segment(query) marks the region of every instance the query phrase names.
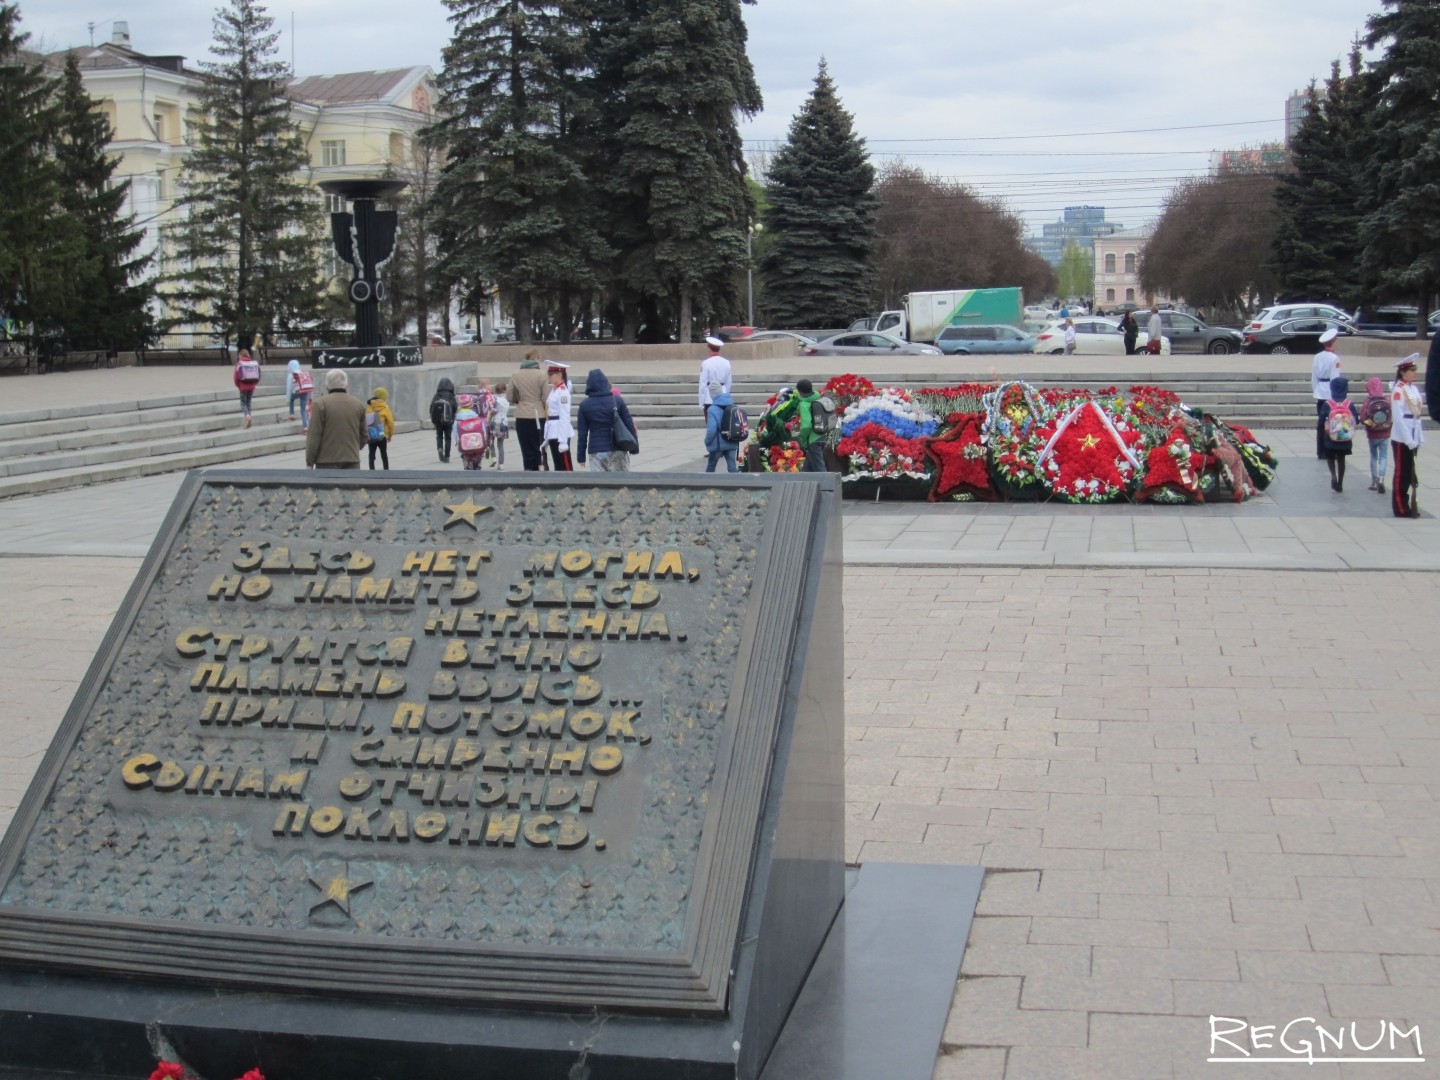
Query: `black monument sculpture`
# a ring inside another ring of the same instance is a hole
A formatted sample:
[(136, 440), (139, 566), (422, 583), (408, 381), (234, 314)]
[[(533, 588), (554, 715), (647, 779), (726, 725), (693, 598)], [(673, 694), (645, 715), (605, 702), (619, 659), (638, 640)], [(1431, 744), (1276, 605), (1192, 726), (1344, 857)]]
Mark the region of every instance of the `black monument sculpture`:
[(389, 367), (422, 363), (420, 347), (380, 344), (378, 304), (385, 298), (385, 286), (379, 272), (394, 253), (399, 218), (395, 210), (378, 210), (375, 203), (392, 198), (407, 186), (408, 181), (393, 179), (344, 179), (325, 181), (318, 186), (326, 193), (349, 200), (353, 210), (331, 212), (332, 238), (335, 252), (353, 271), (348, 293), (355, 306), (355, 328), (350, 348), (322, 348), (315, 351), (312, 365), (317, 368)]

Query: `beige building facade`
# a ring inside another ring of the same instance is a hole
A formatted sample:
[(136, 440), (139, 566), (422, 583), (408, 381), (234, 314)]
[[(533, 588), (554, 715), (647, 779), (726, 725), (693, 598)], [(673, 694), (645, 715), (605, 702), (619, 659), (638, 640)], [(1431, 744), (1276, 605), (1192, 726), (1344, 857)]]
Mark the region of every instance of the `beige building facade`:
[(1145, 247), (1152, 235), (1150, 229), (1138, 228), (1119, 231), (1108, 236), (1096, 237), (1093, 241), (1094, 267), (1094, 304), (1096, 308), (1103, 308), (1106, 312), (1117, 311), (1127, 306), (1145, 308), (1153, 302), (1171, 304), (1170, 297), (1146, 292), (1140, 283), (1138, 268)]
[[(120, 162), (115, 178), (131, 181), (126, 211), (144, 231), (143, 253), (154, 255), (147, 273), (154, 276), (171, 269), (166, 263), (162, 230), (185, 212), (178, 198), (178, 180), (200, 124), (200, 75), (179, 56), (151, 56), (132, 48), (126, 23), (115, 22), (110, 42), (76, 49), (85, 88), (109, 120), (113, 133), (110, 148)], [(388, 171), (404, 176), (414, 171), (419, 155), (417, 133), (433, 119), (434, 73), (428, 66), (295, 79), (290, 85), (291, 109), (310, 158), (304, 179), (313, 184), (345, 177), (376, 177)], [(338, 200), (315, 187), (316, 201), (329, 210), (341, 209)], [(342, 272), (331, 260), (330, 273)]]

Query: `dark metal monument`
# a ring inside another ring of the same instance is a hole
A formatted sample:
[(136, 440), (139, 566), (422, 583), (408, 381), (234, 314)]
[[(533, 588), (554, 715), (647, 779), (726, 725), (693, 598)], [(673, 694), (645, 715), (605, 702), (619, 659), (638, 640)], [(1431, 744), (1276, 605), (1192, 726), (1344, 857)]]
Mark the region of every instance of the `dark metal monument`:
[[(214, 470), (187, 479), (0, 849), (0, 1066), (143, 1077), (162, 1047), (205, 1077), (234, 1077), (254, 1066), (277, 1078), (477, 1076), (531, 1080), (752, 1080), (760, 1076), (843, 902), (843, 647), (839, 491), (831, 479), (505, 476), (480, 485), (432, 472), (359, 476)], [(936, 950), (932, 927), (912, 940), (913, 957)], [(942, 1022), (959, 955), (940, 982)]]
[(385, 286), (379, 272), (393, 255), (399, 219), (396, 211), (376, 209), (377, 201), (392, 199), (408, 185), (408, 181), (391, 179), (345, 179), (320, 182), (319, 186), (325, 193), (350, 200), (352, 211), (331, 212), (332, 238), (335, 252), (353, 271), (348, 295), (355, 306), (355, 328), (351, 348), (323, 348), (315, 350), (312, 362), (315, 368), (387, 367), (420, 364), (423, 358), (419, 346), (381, 345), (378, 306), (385, 296)]

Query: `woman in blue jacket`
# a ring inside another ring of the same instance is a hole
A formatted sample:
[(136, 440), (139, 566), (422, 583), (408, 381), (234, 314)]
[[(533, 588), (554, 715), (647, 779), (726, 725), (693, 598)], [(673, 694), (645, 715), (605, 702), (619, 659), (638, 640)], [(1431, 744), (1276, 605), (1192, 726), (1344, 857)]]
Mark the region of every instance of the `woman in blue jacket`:
[(588, 455), (591, 471), (624, 472), (630, 469), (630, 453), (614, 448), (612, 437), (614, 420), (617, 413), (635, 437), (638, 448), (638, 432), (629, 410), (622, 397), (613, 391), (603, 370), (590, 369), (585, 386), (585, 397), (578, 407), (577, 432), (577, 464), (585, 464)]

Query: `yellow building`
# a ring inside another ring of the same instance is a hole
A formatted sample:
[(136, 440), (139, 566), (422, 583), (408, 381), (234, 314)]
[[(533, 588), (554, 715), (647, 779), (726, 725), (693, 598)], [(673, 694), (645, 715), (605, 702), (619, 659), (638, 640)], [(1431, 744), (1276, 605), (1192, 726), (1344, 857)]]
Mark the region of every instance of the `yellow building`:
[[(183, 211), (176, 204), (178, 176), (189, 151), (199, 112), (201, 77), (181, 56), (150, 56), (132, 48), (127, 23), (115, 21), (110, 42), (75, 49), (85, 87), (109, 119), (113, 132), (110, 148), (120, 161), (115, 178), (131, 180), (127, 210), (146, 233), (142, 252), (155, 255), (148, 272), (153, 276), (166, 270), (160, 230)], [(306, 179), (313, 184), (344, 176), (375, 177), (390, 169), (402, 175), (415, 167), (418, 130), (431, 121), (434, 72), (426, 65), (391, 70), (308, 77), (291, 81), (292, 114), (310, 155)], [(316, 199), (331, 210), (341, 208), (316, 188)], [(51, 58), (63, 63), (64, 53)]]

